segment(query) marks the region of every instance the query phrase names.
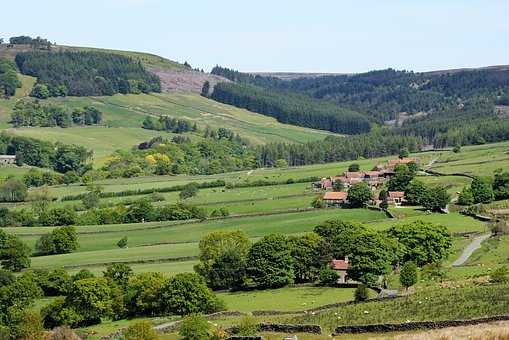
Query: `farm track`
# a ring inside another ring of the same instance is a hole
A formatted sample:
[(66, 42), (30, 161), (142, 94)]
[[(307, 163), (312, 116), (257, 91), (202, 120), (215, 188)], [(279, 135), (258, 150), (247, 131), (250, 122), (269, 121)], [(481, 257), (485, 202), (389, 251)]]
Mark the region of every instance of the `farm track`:
[(489, 238), (493, 234), (489, 233), (488, 234), (484, 234), (475, 238), (474, 239), (464, 250), (463, 252), (457, 260), (452, 263), (452, 266), (455, 267), (460, 266), (467, 262), (470, 257), (473, 253), (475, 251), (480, 248), (483, 241)]

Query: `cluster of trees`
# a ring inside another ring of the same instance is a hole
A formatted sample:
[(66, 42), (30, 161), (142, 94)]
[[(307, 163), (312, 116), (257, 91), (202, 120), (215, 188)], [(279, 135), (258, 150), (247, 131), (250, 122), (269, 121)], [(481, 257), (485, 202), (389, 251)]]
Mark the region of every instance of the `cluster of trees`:
[[(32, 208), (12, 209), (0, 208), (0, 226), (56, 226), (89, 225), (119, 224), (128, 223), (138, 223), (152, 221), (165, 221), (198, 219), (202, 220), (207, 218), (207, 214), (206, 210), (190, 205), (181, 203), (162, 205), (155, 205), (148, 199), (142, 199), (131, 202), (124, 202), (120, 205), (111, 207), (98, 208), (99, 202), (99, 195), (95, 192), (91, 192), (83, 197), (83, 206), (86, 210), (80, 213), (76, 211), (74, 206), (63, 206), (51, 207), (51, 199), (47, 197), (41, 197), (32, 202)], [(45, 237), (43, 244), (46, 244), (47, 238)]]
[(78, 174), (82, 174), (91, 168), (90, 161), (92, 156), (92, 152), (81, 146), (47, 142), (27, 137), (15, 136), (4, 132), (0, 134), (0, 154), (16, 155), (16, 163), (19, 165), (29, 165), (44, 168), (51, 168), (56, 171), (61, 173), (74, 172)]
[(96, 277), (87, 270), (83, 270), (72, 277), (60, 271), (61, 277), (57, 279), (54, 274), (40, 275), (39, 280), (35, 280), (40, 286), (57, 288), (49, 291), (43, 289), (46, 295), (64, 295), (42, 309), (41, 313), (43, 318), (44, 326), (50, 328), (63, 325), (78, 327), (100, 323), (102, 318), (108, 318), (117, 320), (129, 317), (146, 316), (185, 315), (196, 313), (210, 313), (224, 309), (224, 303), (213, 294), (200, 276), (190, 273), (178, 274), (174, 277), (166, 278), (160, 273), (151, 272), (134, 275), (131, 268), (124, 264), (115, 264), (108, 267), (101, 277)]
[(369, 131), (371, 125), (369, 119), (358, 113), (348, 109), (343, 109), (330, 102), (316, 100), (304, 95), (287, 93), (282, 93), (247, 84), (233, 83), (218, 83), (215, 87), (210, 97), (217, 101), (246, 109), (276, 118), (279, 122), (340, 133), (353, 134), (357, 134)]
[(51, 104), (42, 104), (39, 100), (31, 98), (24, 98), (17, 101), (11, 113), (11, 122), (14, 127), (29, 126), (53, 127), (58, 126), (64, 128), (74, 125), (94, 125), (101, 124), (102, 120), (102, 112), (92, 106), (87, 106), (83, 108), (77, 108), (72, 111), (61, 105)]
[(12, 45), (30, 45), (33, 49), (50, 50), (52, 45), (52, 44), (49, 40), (40, 37), (32, 38), (29, 36), (18, 36), (14, 37), (11, 37), (8, 42)]
[(142, 127), (149, 130), (164, 131), (176, 133), (193, 132), (197, 132), (197, 124), (185, 119), (178, 119), (168, 116), (163, 115), (156, 118), (151, 116), (147, 116), (142, 123)]
[(492, 178), (482, 178), (478, 177), (474, 178), (470, 186), (467, 186), (463, 189), (458, 198), (458, 204), (465, 205), (469, 205), (483, 203), (489, 203), (495, 200), (509, 199), (509, 172), (505, 172), (501, 170), (496, 172)]
[[(6, 233), (6, 232), (0, 229), (0, 264), (3, 269), (16, 272), (29, 267), (31, 263), (30, 258), (31, 252), (29, 247), (25, 244), (15, 235)], [(1, 279), (0, 281), (0, 287), (1, 285)]]
[(54, 228), (51, 232), (40, 237), (37, 241), (35, 247), (35, 255), (45, 255), (62, 254), (69, 253), (73, 252), (79, 248), (78, 240), (76, 228), (71, 226), (63, 226), (65, 227)]
[(349, 258), (348, 277), (371, 286), (377, 285), (380, 277), (389, 273), (394, 266), (411, 261), (420, 266), (432, 263), (438, 263), (446, 258), (453, 241), (445, 227), (419, 221), (413, 223), (392, 227), (385, 231), (376, 231), (365, 225), (332, 220), (315, 227), (314, 232), (306, 235), (289, 237), (279, 234), (268, 235), (251, 245), (246, 235), (241, 231), (219, 231), (208, 234), (199, 243), (199, 264), (195, 266), (195, 271), (204, 277), (209, 287), (213, 289), (241, 289), (254, 286), (261, 289), (281, 287), (291, 283), (315, 282), (319, 281), (325, 284), (335, 284), (339, 276), (329, 267), (331, 259)]
[(10, 60), (4, 58), (0, 58), (0, 97), (5, 97), (7, 98), (14, 95), (17, 88), (20, 88), (22, 84), (21, 83), (17, 76), (17, 72), (15, 63)]
[(145, 69), (139, 61), (135, 61), (128, 57), (111, 53), (87, 51), (77, 52), (66, 51), (62, 52), (46, 52), (35, 51), (18, 53), (15, 59), (21, 73), (32, 76), (37, 77), (37, 83), (31, 95), (39, 98), (71, 95), (76, 96), (112, 95), (118, 93), (138, 93), (161, 92), (161, 87), (159, 78)]
[(225, 133), (223, 138), (223, 131), (230, 131), (226, 129), (220, 129), (213, 133), (217, 138), (208, 138), (195, 142), (187, 138), (167, 140), (161, 137), (157, 137), (138, 146), (138, 150), (124, 151), (119, 151), (113, 154), (101, 170), (107, 173), (107, 178), (126, 177), (133, 177), (150, 174), (164, 175), (173, 174), (212, 174), (256, 168), (256, 159), (254, 149), (248, 148), (240, 138), (230, 137), (235, 135)]

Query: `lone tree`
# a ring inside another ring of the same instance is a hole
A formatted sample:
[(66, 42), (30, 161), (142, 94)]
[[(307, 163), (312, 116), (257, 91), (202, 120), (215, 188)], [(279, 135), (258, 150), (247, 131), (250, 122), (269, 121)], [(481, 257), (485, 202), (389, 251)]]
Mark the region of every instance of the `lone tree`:
[(349, 165), (348, 170), (350, 172), (356, 172), (360, 171), (360, 167), (359, 164), (355, 163), (353, 163)]
[(187, 184), (186, 184), (182, 189), (179, 195), (180, 199), (184, 200), (195, 196), (198, 194), (199, 188), (197, 183), (192, 182)]
[(358, 207), (362, 207), (366, 204), (372, 199), (373, 195), (371, 190), (368, 184), (364, 182), (359, 182), (350, 187), (348, 191), (348, 199), (350, 206), (355, 208)]
[(210, 89), (210, 83), (209, 81), (205, 81), (202, 87), (201, 94), (202, 96), (207, 97), (208, 97)]
[(404, 286), (407, 291), (409, 287), (410, 287), (417, 283), (418, 275), (418, 268), (417, 266), (414, 262), (410, 261), (405, 263), (400, 272), (400, 283)]

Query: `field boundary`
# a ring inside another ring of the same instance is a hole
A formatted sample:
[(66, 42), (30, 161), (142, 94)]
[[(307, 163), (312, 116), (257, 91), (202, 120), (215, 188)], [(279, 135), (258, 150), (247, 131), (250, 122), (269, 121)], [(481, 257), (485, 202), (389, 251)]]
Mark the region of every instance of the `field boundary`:
[(410, 322), (395, 324), (396, 323), (376, 324), (353, 326), (342, 326), (336, 327), (333, 335), (348, 334), (373, 333), (395, 332), (400, 331), (425, 330), (462, 326), (475, 325), (488, 322), (499, 321), (505, 321), (509, 320), (509, 314), (501, 315), (463, 320), (426, 321)]

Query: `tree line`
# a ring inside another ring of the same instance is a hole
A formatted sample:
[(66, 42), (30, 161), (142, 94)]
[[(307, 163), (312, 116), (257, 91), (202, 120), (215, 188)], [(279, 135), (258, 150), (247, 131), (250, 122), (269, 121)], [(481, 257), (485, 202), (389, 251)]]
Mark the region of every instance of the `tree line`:
[(39, 37), (33, 38), (29, 36), (14, 36), (16, 37), (11, 37), (9, 40), (9, 44), (14, 45), (29, 45), (33, 48), (35, 49), (50, 50), (52, 45), (52, 43), (48, 40), (44, 38)]
[(102, 112), (92, 106), (88, 106), (81, 108), (76, 108), (71, 111), (65, 106), (54, 104), (42, 104), (39, 100), (31, 98), (22, 98), (16, 102), (11, 113), (11, 122), (14, 127), (30, 126), (53, 127), (58, 126), (64, 128), (74, 125), (97, 125), (102, 123)]
[(17, 88), (20, 88), (22, 84), (21, 83), (17, 76), (17, 71), (15, 63), (12, 61), (4, 58), (0, 58), (0, 97), (4, 97), (7, 98), (13, 96), (15, 93)]
[(142, 127), (149, 130), (164, 131), (175, 133), (194, 132), (198, 131), (197, 125), (186, 119), (179, 119), (165, 115), (162, 115), (157, 118), (150, 116), (146, 116), (142, 124)]
[(128, 57), (111, 53), (86, 51), (78, 52), (63, 51), (55, 52), (32, 51), (17, 53), (15, 60), (21, 73), (32, 76), (37, 77), (37, 83), (32, 92), (32, 96), (42, 98), (71, 95), (72, 96), (89, 96), (112, 95), (118, 93), (138, 93), (161, 92), (161, 87), (159, 78), (145, 69), (139, 61), (135, 61)]

